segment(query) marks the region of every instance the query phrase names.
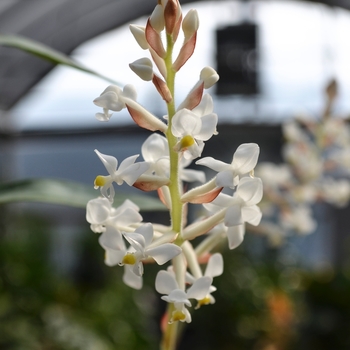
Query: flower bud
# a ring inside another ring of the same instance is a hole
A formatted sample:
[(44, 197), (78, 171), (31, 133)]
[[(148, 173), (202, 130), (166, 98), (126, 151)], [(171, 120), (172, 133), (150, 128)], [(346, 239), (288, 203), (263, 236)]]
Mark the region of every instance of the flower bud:
[(165, 26), (167, 34), (172, 34), (174, 30), (177, 21), (178, 3), (176, 0), (168, 0), (168, 1), (164, 9), (164, 14)]
[(211, 87), (219, 80), (219, 76), (215, 70), (213, 68), (209, 67), (206, 67), (202, 69), (200, 74), (200, 78), (204, 83), (204, 88), (207, 89)]
[(148, 49), (148, 44), (145, 35), (145, 28), (141, 26), (131, 24), (130, 23), (129, 28), (135, 39), (141, 48), (145, 50)]
[(199, 27), (199, 20), (197, 11), (193, 9), (191, 9), (186, 15), (183, 20), (182, 25), (182, 29), (184, 33), (185, 39), (186, 42), (198, 29)]
[(153, 28), (159, 33), (163, 30), (165, 25), (164, 20), (164, 11), (163, 6), (158, 4), (155, 8), (153, 12), (150, 17), (150, 23)]
[(150, 59), (149, 59), (145, 57), (137, 60), (132, 63), (129, 64), (129, 66), (133, 72), (137, 74), (142, 80), (148, 81), (152, 80), (153, 76), (153, 65)]

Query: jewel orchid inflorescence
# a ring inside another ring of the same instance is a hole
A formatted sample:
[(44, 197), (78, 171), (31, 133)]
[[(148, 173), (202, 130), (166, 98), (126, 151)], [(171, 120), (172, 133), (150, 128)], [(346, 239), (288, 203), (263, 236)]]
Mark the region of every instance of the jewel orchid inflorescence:
[(294, 234), (305, 235), (314, 232), (317, 227), (317, 221), (314, 216), (313, 209), (315, 203), (327, 203), (333, 206), (343, 207), (349, 203), (350, 197), (350, 159), (349, 155), (350, 139), (350, 130), (347, 119), (334, 115), (332, 110), (337, 94), (337, 84), (335, 80), (331, 80), (325, 90), (326, 103), (323, 113), (317, 117), (305, 115), (286, 121), (282, 126), (283, 133), (285, 142), (282, 149), (283, 163), (275, 164), (268, 162), (260, 163), (255, 172), (264, 181), (264, 200), (261, 206), (264, 213), (264, 219), (260, 226), (254, 229), (260, 233), (266, 235), (272, 245), (277, 246), (283, 244), (287, 237)]
[[(191, 322), (191, 299), (198, 300), (195, 308), (216, 302), (212, 294), (216, 289), (212, 284), (213, 278), (223, 273), (223, 258), (219, 252), (212, 252), (221, 240), (227, 239), (229, 248), (236, 248), (243, 240), (246, 222), (256, 226), (260, 223), (261, 211), (257, 205), (262, 197), (262, 181), (253, 175), (259, 154), (259, 146), (254, 143), (242, 144), (235, 152), (230, 164), (208, 157), (196, 161), (197, 165), (206, 166), (218, 173), (207, 182), (203, 171), (186, 168), (195, 160), (200, 157), (207, 141), (217, 133), (218, 116), (213, 112), (213, 101), (210, 95), (203, 92), (215, 84), (220, 77), (212, 67), (205, 67), (199, 73), (199, 79), (190, 90), (185, 99), (176, 107), (175, 100), (175, 76), (194, 53), (199, 25), (197, 10), (190, 10), (184, 17), (178, 0), (159, 0), (145, 27), (130, 25), (131, 32), (140, 47), (149, 53), (149, 58), (143, 57), (130, 64), (131, 70), (144, 80), (151, 82), (166, 104), (167, 114), (163, 119), (157, 117), (137, 102), (137, 94), (133, 86), (127, 85), (122, 89), (117, 86), (110, 85), (93, 102), (103, 110), (95, 115), (98, 120), (107, 122), (113, 114), (125, 108), (138, 126), (153, 132), (145, 141), (140, 151), (143, 161), (138, 161), (139, 155), (132, 155), (119, 163), (115, 157), (95, 151), (109, 174), (96, 176), (95, 187), (100, 189), (100, 196), (88, 203), (86, 216), (93, 232), (100, 233), (99, 243), (105, 251), (105, 263), (110, 266), (124, 266), (123, 282), (136, 290), (143, 286), (144, 262), (155, 262), (161, 265), (171, 262), (167, 268), (159, 271), (154, 286), (168, 304), (163, 331), (162, 349), (175, 349), (179, 322)], [(114, 186), (124, 183), (145, 191), (158, 191), (159, 198), (169, 210), (171, 221), (169, 227), (153, 223), (144, 223), (138, 207), (129, 200), (117, 208), (113, 207), (115, 192)], [(208, 214), (188, 225), (186, 214), (191, 203), (202, 206)], [(183, 36), (183, 41), (175, 58), (173, 50), (181, 31)], [(186, 192), (184, 182), (200, 182), (199, 186)], [(201, 243), (195, 248), (191, 241), (198, 236), (203, 236)], [(226, 188), (232, 195), (221, 193)]]

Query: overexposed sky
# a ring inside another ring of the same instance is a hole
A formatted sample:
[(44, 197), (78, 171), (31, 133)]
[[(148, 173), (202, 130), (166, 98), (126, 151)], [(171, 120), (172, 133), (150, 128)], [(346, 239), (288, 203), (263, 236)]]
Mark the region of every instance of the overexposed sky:
[[(337, 78), (340, 86), (340, 93), (337, 109), (342, 116), (350, 111), (350, 47), (348, 36), (350, 29), (350, 15), (349, 11), (327, 7), (323, 5), (290, 1), (251, 1), (248, 6), (242, 6), (236, 1), (206, 1), (183, 6), (184, 14), (191, 8), (198, 9), (200, 21), (196, 51), (189, 61), (180, 71), (177, 77), (177, 95), (176, 100), (179, 104), (197, 80), (202, 67), (209, 65), (215, 67), (215, 30), (226, 25), (237, 24), (246, 18), (253, 21), (259, 25), (259, 46), (261, 94), (255, 98), (236, 96), (214, 98), (215, 110), (219, 115), (219, 121), (246, 122), (278, 122), (301, 111), (315, 115), (322, 110), (323, 102), (323, 89), (328, 80), (333, 77)], [(20, 130), (59, 128), (87, 128), (101, 127), (101, 123), (93, 117), (100, 109), (91, 102), (110, 84), (102, 80), (66, 67), (57, 67), (38, 84), (11, 111), (16, 128)], [(165, 112), (162, 102), (151, 83), (142, 81), (129, 69), (128, 64), (142, 57), (149, 57), (148, 52), (141, 50), (134, 40), (126, 25), (82, 44), (73, 54), (74, 58), (88, 67), (113, 78), (124, 85), (130, 83), (136, 86), (139, 94), (138, 101), (161, 117)], [(124, 125), (132, 122), (126, 112), (114, 113), (110, 122), (102, 125)], [(140, 25), (145, 25), (146, 17), (133, 22)]]

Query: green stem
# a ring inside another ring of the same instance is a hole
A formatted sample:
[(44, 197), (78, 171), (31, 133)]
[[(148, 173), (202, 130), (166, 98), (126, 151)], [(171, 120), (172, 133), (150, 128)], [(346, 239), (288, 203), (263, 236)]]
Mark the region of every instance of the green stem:
[[(171, 199), (171, 208), (170, 213), (172, 229), (174, 232), (178, 233), (178, 237), (175, 242), (176, 244), (181, 245), (183, 241), (181, 236), (182, 226), (183, 205), (181, 201), (181, 195), (182, 191), (181, 186), (181, 182), (179, 178), (179, 155), (174, 149), (177, 142), (177, 138), (171, 132), (172, 119), (176, 111), (174, 93), (175, 95), (175, 77), (176, 73), (173, 69), (172, 55), (174, 43), (171, 35), (167, 35), (167, 53), (165, 59), (164, 59), (167, 71), (167, 75), (166, 82), (169, 90), (172, 96), (172, 100), (167, 104), (168, 116), (168, 128), (166, 134), (169, 146), (170, 166), (170, 179), (169, 188)], [(178, 321), (171, 323), (169, 321), (175, 308), (173, 304), (168, 304), (167, 317), (163, 338), (161, 342), (161, 350), (175, 350), (177, 345), (179, 334), (179, 326)], [(183, 273), (180, 269), (174, 269), (178, 283), (181, 284), (181, 279), (180, 274)], [(174, 265), (179, 261), (175, 258), (173, 261)]]

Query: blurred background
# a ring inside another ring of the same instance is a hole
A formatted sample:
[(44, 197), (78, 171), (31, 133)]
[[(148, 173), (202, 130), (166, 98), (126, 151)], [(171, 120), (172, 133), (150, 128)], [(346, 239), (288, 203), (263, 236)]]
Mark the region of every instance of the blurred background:
[[(181, 1), (184, 14), (192, 7), (199, 11), (200, 25), (195, 54), (179, 73), (177, 83), (177, 101), (181, 101), (198, 79), (200, 68), (209, 65), (217, 69), (221, 79), (211, 91), (214, 101), (214, 110), (219, 116), (218, 135), (207, 142), (203, 154), (230, 163), (234, 151), (243, 142), (257, 142), (261, 149), (260, 161), (281, 164), (284, 141), (282, 124), (304, 113), (317, 120), (323, 112), (326, 102), (325, 88), (332, 78), (337, 80), (338, 94), (331, 112), (343, 121), (350, 116), (350, 48), (348, 36), (350, 29), (350, 2), (333, 0), (321, 1)], [(122, 283), (120, 269), (106, 267), (103, 262), (103, 251), (85, 219), (85, 209), (33, 202), (1, 205), (0, 217), (0, 350), (63, 350), (156, 349), (160, 340), (159, 321), (165, 307), (154, 290), (155, 266), (147, 266), (145, 286), (141, 291), (131, 290)], [(349, 205), (340, 208), (324, 203), (317, 203), (311, 207), (318, 227), (309, 235), (291, 235), (280, 246), (272, 246), (265, 236), (248, 231), (243, 244), (233, 252), (222, 246), (226, 270), (216, 281), (215, 306), (203, 307), (193, 315), (193, 322), (183, 330), (181, 349), (324, 350), (350, 348), (350, 275)], [(136, 127), (126, 112), (115, 113), (109, 123), (98, 122), (93, 115), (100, 110), (91, 102), (109, 85), (105, 81), (67, 67), (58, 67), (16, 49), (0, 46), (0, 178), (3, 183), (22, 179), (57, 178), (92, 185), (96, 175), (105, 172), (93, 149), (121, 158), (140, 153), (140, 148), (149, 133)], [(129, 32), (128, 23), (144, 25), (156, 1), (112, 0), (2, 0), (0, 4), (0, 33), (21, 35), (38, 41), (67, 54), (88, 67), (123, 84), (133, 83), (139, 92), (138, 101), (159, 117), (167, 113), (157, 93), (128, 69), (128, 64), (144, 55)], [(144, 219), (167, 222), (167, 215), (162, 212), (142, 212)], [(130, 193), (129, 188), (120, 187), (121, 193)]]

